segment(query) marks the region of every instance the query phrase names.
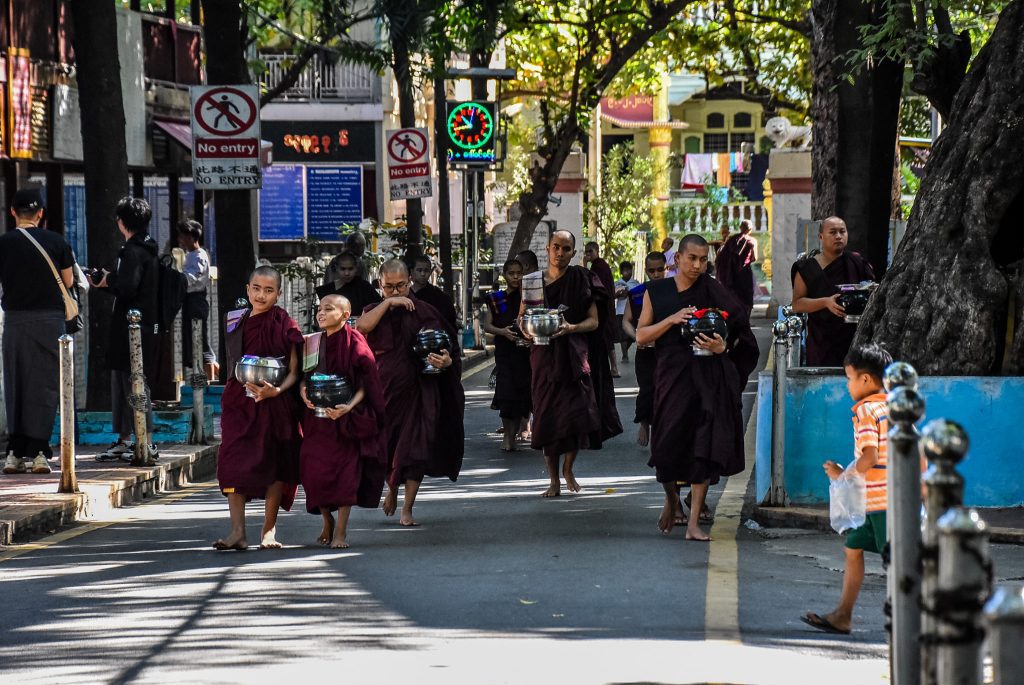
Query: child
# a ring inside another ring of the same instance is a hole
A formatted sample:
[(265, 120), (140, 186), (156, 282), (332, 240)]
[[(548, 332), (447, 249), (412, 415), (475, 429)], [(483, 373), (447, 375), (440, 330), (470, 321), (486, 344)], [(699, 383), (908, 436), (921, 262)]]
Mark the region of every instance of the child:
[[(323, 516), (323, 528), (317, 543), (335, 548), (348, 548), (347, 527), (352, 504), (372, 509), (379, 506), (385, 480), (387, 464), (382, 426), (384, 413), (383, 391), (374, 356), (361, 333), (346, 324), (351, 314), (351, 305), (347, 298), (332, 293), (320, 301), (316, 320), (325, 333), (319, 334), (315, 360), (311, 359), (305, 368), (314, 367), (314, 373), (342, 375), (350, 381), (356, 392), (348, 403), (326, 409), (327, 418), (316, 417), (306, 393), (306, 382), (302, 386), (301, 395), (308, 409), (303, 422), (303, 441), (301, 451), (301, 480), (306, 497), (307, 512)], [(339, 511), (336, 525), (333, 516), (333, 510)]]
[[(281, 287), (281, 274), (270, 266), (259, 266), (251, 275), (246, 291), (252, 308), (230, 312), (227, 316), (225, 344), (232, 376), (227, 381), (222, 400), (222, 442), (218, 459), (218, 478), (221, 490), (228, 498), (232, 532), (212, 544), (216, 550), (244, 550), (248, 548), (245, 526), (245, 503), (252, 499), (265, 499), (265, 514), (259, 549), (280, 548), (281, 544), (276, 540), (276, 522), (279, 506), (289, 511), (299, 483), (299, 407), (293, 394), (288, 392), (300, 377), (299, 353), (303, 340), (299, 327), (284, 310), (276, 306)], [(233, 376), (234, 365), (244, 354), (265, 357), (282, 357), (287, 360), (288, 374), (280, 386), (248, 383), (243, 386)]]
[[(845, 544), (845, 562), (842, 591), (839, 603), (833, 611), (824, 615), (809, 612), (800, 619), (814, 628), (830, 633), (847, 634), (851, 632), (852, 612), (864, 578), (864, 551), (881, 554), (886, 543), (887, 470), (887, 435), (889, 427), (885, 393), (883, 389), (882, 378), (885, 368), (893, 362), (890, 354), (876, 344), (851, 348), (844, 361), (848, 390), (855, 403), (853, 413), (855, 463), (851, 467), (865, 476), (867, 489), (866, 520), (863, 525), (848, 532)], [(843, 467), (832, 461), (826, 461), (823, 466), (830, 479), (834, 480), (844, 471)]]

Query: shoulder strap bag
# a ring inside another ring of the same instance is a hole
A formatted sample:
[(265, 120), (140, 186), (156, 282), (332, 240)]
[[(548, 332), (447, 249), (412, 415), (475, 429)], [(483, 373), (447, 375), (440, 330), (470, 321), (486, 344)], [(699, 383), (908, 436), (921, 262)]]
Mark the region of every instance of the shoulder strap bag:
[[(68, 290), (62, 280), (52, 260), (47, 252), (29, 232), (22, 228), (17, 229), (33, 244), (43, 257), (51, 270), (60, 290), (64, 304), (65, 314), (65, 319), (69, 324), (79, 316), (79, 307), (77, 302)], [(80, 321), (78, 329), (80, 331)]]

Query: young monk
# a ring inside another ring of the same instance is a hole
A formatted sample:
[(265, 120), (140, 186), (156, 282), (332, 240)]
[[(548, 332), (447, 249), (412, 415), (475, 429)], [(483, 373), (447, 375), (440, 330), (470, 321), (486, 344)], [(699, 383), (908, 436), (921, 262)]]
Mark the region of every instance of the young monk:
[[(637, 443), (642, 447), (648, 446), (653, 408), (654, 384), (657, 357), (654, 345), (638, 346), (635, 356), (635, 370), (638, 386), (638, 394), (636, 399), (634, 423), (639, 423)], [(631, 340), (636, 340), (636, 323), (639, 319), (648, 283), (643, 283), (629, 290), (629, 298), (623, 317), (623, 333)], [(659, 281), (666, 277), (666, 261), (664, 253), (655, 250), (647, 255), (644, 264), (648, 281)]]
[(569, 491), (578, 492), (581, 488), (574, 476), (573, 467), (578, 450), (597, 448), (601, 445), (601, 415), (596, 398), (588, 361), (589, 333), (597, 330), (599, 322), (597, 304), (591, 291), (591, 274), (583, 267), (569, 265), (576, 252), (575, 238), (570, 231), (558, 230), (552, 233), (547, 246), (548, 268), (531, 276), (528, 289), (525, 278), (520, 316), (534, 303), (553, 309), (565, 304), (564, 320), (548, 346), (535, 345), (531, 351), (533, 418), (531, 447), (543, 450), (550, 483), (542, 497), (560, 496), (559, 464), (564, 454), (561, 474)]
[[(322, 329), (314, 373), (342, 375), (352, 383), (355, 393), (347, 403), (326, 409), (327, 418), (318, 418), (306, 394), (307, 382), (301, 384), (301, 396), (308, 409), (303, 422), (303, 441), (301, 451), (301, 481), (306, 498), (307, 512), (323, 516), (323, 527), (317, 543), (335, 548), (348, 548), (347, 527), (352, 505), (376, 509), (379, 505), (384, 483), (386, 463), (380, 437), (384, 411), (383, 393), (374, 357), (361, 333), (346, 325), (351, 313), (351, 304), (344, 296), (328, 295), (320, 301), (316, 321)], [(336, 509), (338, 513), (337, 525), (332, 515)]]
[(528, 421), (531, 410), (531, 373), (529, 349), (521, 344), (523, 338), (512, 330), (521, 307), (521, 285), (523, 274), (523, 265), (516, 260), (508, 260), (503, 267), (503, 273), (507, 286), (505, 290), (492, 293), (487, 299), (487, 307), (484, 311), (482, 325), (484, 331), (494, 336), (496, 381), (492, 408), (499, 411), (503, 427), (502, 452), (515, 452), (515, 440), (521, 426)]
[[(703, 237), (693, 234), (683, 237), (675, 256), (676, 276), (648, 283), (636, 332), (638, 346), (655, 342), (657, 355), (650, 466), (655, 467), (657, 481), (662, 484), (666, 497), (658, 525), (664, 534), (670, 532), (680, 508), (677, 482), (691, 483), (692, 505), (685, 536), (687, 540), (707, 541), (711, 538), (700, 529), (699, 520), (709, 485), (744, 470), (744, 460), (741, 392), (758, 359), (758, 347), (748, 322), (746, 308), (725, 287), (706, 274), (709, 245)], [(727, 312), (727, 337), (699, 335), (693, 346), (712, 352), (712, 356), (695, 356), (693, 347), (685, 341), (679, 327), (700, 309), (714, 308)]]
[[(299, 327), (284, 310), (276, 306), (281, 288), (281, 274), (270, 266), (259, 266), (251, 275), (247, 289), (251, 309), (236, 310), (227, 315), (226, 332), (227, 368), (233, 370), (222, 397), (222, 441), (218, 461), (218, 478), (221, 490), (228, 498), (231, 523), (231, 533), (212, 544), (217, 550), (243, 550), (248, 548), (245, 526), (245, 503), (252, 499), (266, 499), (260, 549), (281, 548), (276, 538), (276, 524), (279, 507), (290, 511), (299, 481), (299, 409), (294, 394), (289, 392), (300, 378), (299, 354), (303, 341)], [(280, 386), (248, 383), (244, 386), (233, 377), (234, 364), (245, 355), (284, 358), (289, 372)], [(246, 389), (255, 397), (246, 396)]]
[[(404, 484), (405, 494), (400, 519), (402, 526), (414, 526), (413, 509), (420, 484), (425, 476), (445, 476), (455, 481), (460, 473), (464, 452), (464, 423), (465, 398), (461, 380), (461, 357), (456, 333), (433, 306), (416, 299), (411, 293), (408, 267), (394, 258), (381, 265), (379, 274), (384, 302), (366, 308), (357, 325), (374, 353), (384, 392), (385, 410), (384, 432), (389, 469), (388, 490), (383, 507), (386, 516), (392, 516), (397, 509), (399, 488)], [(451, 343), (451, 351), (428, 355), (430, 365), (444, 371), (439, 374), (422, 374), (424, 363), (411, 352), (416, 334), (423, 329), (446, 330)]]

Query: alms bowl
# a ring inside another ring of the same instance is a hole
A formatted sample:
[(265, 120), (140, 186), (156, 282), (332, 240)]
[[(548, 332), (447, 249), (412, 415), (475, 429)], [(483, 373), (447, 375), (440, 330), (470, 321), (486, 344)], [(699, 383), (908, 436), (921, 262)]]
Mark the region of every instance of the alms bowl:
[(522, 318), (522, 329), (533, 338), (534, 345), (548, 345), (550, 340), (563, 321), (561, 313), (554, 309), (530, 308)]
[[(690, 318), (681, 325), (684, 340), (692, 345), (696, 340), (697, 336), (702, 334), (708, 337), (712, 337), (716, 334), (725, 340), (729, 334), (725, 318), (717, 310), (705, 310), (703, 314), (699, 317)], [(712, 352), (706, 349), (694, 347), (693, 352), (695, 356), (712, 356)]]
[(315, 416), (322, 418), (328, 418), (325, 409), (349, 402), (354, 395), (355, 391), (351, 381), (346, 377), (342, 375), (312, 374), (306, 383), (306, 396), (315, 407)]
[(857, 323), (865, 310), (874, 287), (867, 287), (863, 285), (853, 284), (839, 285), (840, 293), (838, 299), (838, 303), (845, 311), (845, 315), (844, 320), (848, 323)]
[[(262, 357), (251, 355), (245, 355), (236, 363), (234, 371), (236, 380), (243, 384), (252, 383), (259, 385), (264, 381), (270, 385), (279, 386), (287, 376), (288, 370), (283, 357)], [(253, 395), (246, 391), (247, 396), (253, 397)]]
[(421, 372), (425, 374), (433, 374), (440, 373), (442, 369), (438, 369), (431, 365), (427, 360), (428, 355), (433, 354), (440, 354), (442, 351), (451, 349), (451, 342), (447, 333), (441, 330), (426, 329), (418, 332), (413, 343), (413, 352), (424, 361), (425, 367)]

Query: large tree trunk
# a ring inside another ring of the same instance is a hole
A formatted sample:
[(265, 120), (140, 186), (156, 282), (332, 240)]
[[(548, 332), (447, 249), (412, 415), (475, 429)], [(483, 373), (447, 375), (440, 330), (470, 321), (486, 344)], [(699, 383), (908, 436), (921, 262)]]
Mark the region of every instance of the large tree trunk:
[(844, 219), (848, 227), (850, 248), (864, 254), (880, 276), (887, 267), (889, 222), (898, 206), (893, 200), (894, 176), (897, 171), (896, 160), (898, 117), (903, 78), (902, 63), (879, 58), (872, 67), (859, 72), (851, 85), (842, 75), (845, 67), (834, 60), (860, 47), (859, 27), (877, 20), (885, 2), (837, 2), (833, 0), (814, 0), (811, 13), (813, 30), (812, 55), (814, 74), (814, 142), (812, 150), (812, 211), (816, 220), (835, 214)]
[[(214, 195), (214, 212), (217, 234), (218, 304), (221, 315), (233, 310), (237, 299), (245, 296), (245, 287), (256, 262), (256, 245), (254, 233), (251, 190), (215, 190)], [(250, 81), (243, 50), (245, 36), (242, 30), (242, 16), (240, 3), (221, 0), (202, 0), (204, 23), (205, 44), (207, 48), (207, 80), (210, 85), (246, 84)], [(222, 335), (220, 358), (225, 359)]]
[(1024, 215), (1024, 169), (1017, 154), (1024, 135), (1024, 16), (1024, 1), (1016, 0), (1003, 11), (993, 35), (974, 62), (954, 100), (948, 125), (935, 145), (904, 237), (892, 267), (871, 301), (860, 324), (855, 344), (871, 341), (883, 343), (895, 357), (913, 364), (921, 374), (981, 375), (1005, 372), (1020, 373), (1024, 363), (1024, 341), (1019, 329), (1004, 362), (1008, 300), (1011, 290), (1024, 290), (1019, 275), (1011, 286), (1012, 270), (1024, 266), (1024, 235), (1020, 217)]
[[(74, 44), (80, 105), (85, 179), (88, 260), (90, 265), (113, 268), (122, 239), (114, 219), (114, 210), (119, 200), (128, 194), (128, 176), (125, 133), (125, 123), (117, 48), (118, 40), (115, 4), (85, 0), (73, 0), (70, 4), (74, 26)], [(111, 314), (109, 295), (92, 288), (89, 297), (89, 337), (87, 393), (87, 408), (94, 411), (109, 409), (111, 386), (106, 354)]]
[(563, 122), (559, 127), (554, 144), (541, 146), (540, 153), (545, 159), (545, 164), (533, 167), (530, 171), (532, 186), (519, 197), (519, 205), (522, 210), (508, 254), (504, 259), (512, 259), (521, 251), (528, 249), (535, 229), (546, 214), (551, 194), (554, 190), (561, 170), (579, 134), (579, 128), (575, 120)]

